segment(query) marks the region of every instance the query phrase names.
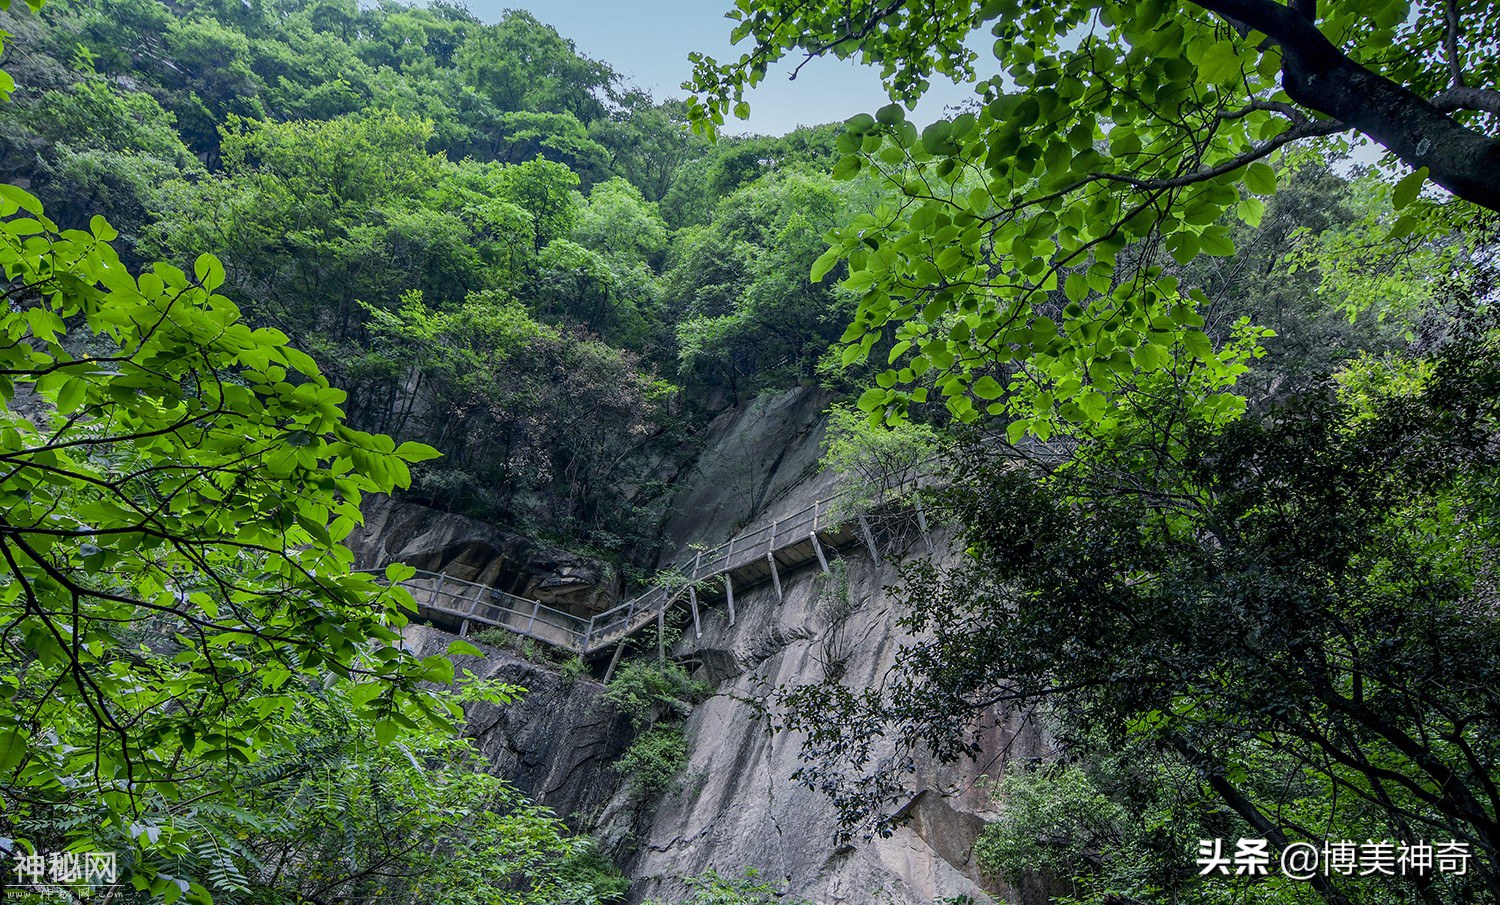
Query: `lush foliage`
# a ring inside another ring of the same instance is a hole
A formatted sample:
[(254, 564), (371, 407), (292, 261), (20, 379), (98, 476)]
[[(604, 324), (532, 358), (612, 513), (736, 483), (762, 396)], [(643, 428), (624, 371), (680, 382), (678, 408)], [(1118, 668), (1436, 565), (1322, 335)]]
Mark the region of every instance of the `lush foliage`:
[[(134, 278), (109, 246), (114, 231), (99, 217), (90, 232), (58, 231), (28, 194), (7, 185), (1, 253), (9, 275), (4, 369), (2, 576), (7, 692), (0, 713), (0, 770), (9, 843), (31, 851), (115, 851), (126, 881), (165, 900), (416, 897), (439, 902), (552, 901), (561, 881), (549, 872), (574, 849), (560, 823), (475, 767), (468, 743), (453, 738), (461, 700), (424, 688), (454, 680), (447, 657), (416, 658), (395, 645), (410, 595), (349, 569), (353, 557), (339, 542), (358, 521), (361, 495), (409, 484), (408, 463), (430, 457), (431, 448), (352, 430), (343, 422), (342, 394), (279, 332), (245, 326), (234, 304), (214, 291), (224, 277), (217, 259), (203, 257), (193, 277), (162, 264)], [(513, 689), (471, 684), (469, 694), (506, 702)]]
[(225, 264), (221, 293), (241, 307), (251, 323), (295, 336), (327, 369), (354, 426), (423, 440), (445, 456), (414, 468), (414, 493), (435, 505), (506, 522), (628, 557), (645, 554), (669, 466), (692, 449), (682, 442), (683, 413), (813, 379), (816, 363), (847, 323), (851, 302), (845, 294), (806, 278), (823, 238), (869, 190), (837, 187), (824, 175), (834, 156), (832, 126), (776, 138), (709, 142), (688, 132), (682, 102), (656, 103), (528, 14), (513, 11), (486, 25), (458, 7), (286, 0), (245, 5), (129, 0), (123, 3), (49, 5), (38, 15), (11, 11), (0, 24), (16, 35), (8, 65), (21, 86), (0, 113), (0, 158), (34, 190), (64, 227), (83, 226), (100, 209), (123, 234), (118, 243), (124, 263), (190, 262), (211, 251)]
[[(61, 229), (27, 191), (0, 187), (0, 263), (4, 263), (6, 308), (0, 314), (0, 460), (0, 594), (5, 692), (0, 710), (0, 825), (7, 853), (114, 851), (128, 896), (164, 900), (275, 901), (604, 902), (623, 892), (555, 818), (482, 770), (459, 730), (467, 700), (509, 703), (520, 690), (464, 678), (458, 694), (438, 691), (456, 679), (448, 656), (415, 657), (398, 642), (413, 600), (385, 582), (410, 573), (399, 565), (378, 576), (350, 571), (354, 556), (341, 543), (360, 520), (361, 498), (411, 486), (411, 465), (438, 456), (430, 446), (357, 430), (345, 421), (348, 398), (283, 331), (267, 325), (273, 306), (246, 316), (228, 293), (233, 281), (219, 257), (197, 255), (190, 274), (164, 263), (131, 267), (137, 248), (98, 215), (83, 229)], [(220, 149), (227, 167), (256, 175), (242, 186), (257, 200), (290, 202), (287, 191), (356, 204), (442, 164), (414, 147), (403, 120), (341, 120), (337, 128), (281, 131), (264, 123), (232, 120)], [(68, 92), (42, 93), (16, 120), (93, 149), (102, 168), (132, 155), (150, 159), (130, 190), (161, 186), (165, 172), (200, 172), (202, 166), (175, 143), (172, 119), (149, 97), (86, 75)], [(316, 164), (378, 137), (394, 143), (333, 175)], [(291, 184), (260, 179), (273, 168)], [(224, 37), (209, 27), (190, 38)], [(478, 653), (460, 641), (449, 652)], [(66, 167), (88, 158), (62, 154)]]
[[(1180, 830), (1202, 820), (1214, 836), (1268, 838), (1278, 848), (1294, 840), (1452, 838), (1470, 842), (1478, 862), (1467, 876), (1444, 878), (1444, 898), (1478, 900), (1495, 894), (1495, 665), (1500, 659), (1490, 608), (1495, 473), (1492, 455), (1500, 384), (1494, 327), (1488, 315), (1474, 313), (1446, 326), (1447, 337), (1432, 354), (1356, 361), (1334, 389), (1308, 389), (1174, 455), (1163, 455), (1165, 436), (1146, 419), (1128, 433), (1090, 439), (1069, 461), (979, 456), (950, 499), (962, 517), (972, 558), (950, 571), (921, 566), (908, 577), (909, 627), (918, 634), (887, 694), (856, 694), (823, 687), (798, 692), (799, 713), (838, 713), (815, 719), (815, 746), (835, 760), (850, 752), (867, 793), (878, 795), (884, 778), (854, 740), (891, 721), (902, 738), (952, 756), (974, 741), (960, 729), (977, 708), (1017, 706), (1044, 720), (1073, 754), (1103, 764), (1128, 753), (1134, 775), (1110, 788), (1132, 823)], [(1199, 881), (1182, 835), (1166, 831), (1151, 841), (1164, 868), (1151, 873), (1148, 886), (1181, 890)], [(1328, 900), (1377, 901), (1380, 894), (1360, 884), (1323, 883)], [(1001, 836), (994, 845), (998, 865), (1014, 864)], [(1420, 899), (1422, 890), (1409, 886), (1397, 900)]]
[(612, 678), (601, 699), (619, 713), (627, 715), (637, 735), (629, 747), (613, 765), (615, 770), (627, 778), (631, 795), (638, 802), (658, 801), (662, 794), (672, 789), (688, 760), (687, 742), (682, 724), (691, 713), (693, 706), (708, 696), (709, 687), (691, 678), (681, 665), (642, 657), (625, 663)]
[(687, 744), (683, 729), (679, 726), (660, 725), (652, 727), (641, 734), (612, 766), (627, 779), (632, 796), (638, 801), (645, 802), (654, 800), (672, 788), (687, 761)]
[(875, 424), (851, 406), (837, 405), (829, 410), (825, 450), (819, 464), (843, 477), (842, 496), (838, 501), (840, 514), (849, 515), (910, 500), (920, 487), (920, 480), (930, 469), (939, 452), (939, 433), (931, 427), (908, 421), (892, 425)]
[(1464, 205), (1435, 216), (1418, 197), (1428, 175), (1461, 197), (1496, 210), (1500, 195), (1492, 176), (1500, 145), (1492, 136), (1495, 72), (1482, 48), (1496, 40), (1494, 10), (1481, 3), (1278, 3), (1273, 0), (1072, 0), (1026, 5), (1004, 0), (966, 6), (919, 0), (843, 3), (739, 0), (733, 37), (752, 46), (739, 60), (724, 64), (698, 56), (693, 117), (708, 129), (748, 110), (743, 94), (786, 54), (850, 56), (879, 67), (893, 100), (911, 103), (937, 74), (973, 81), (978, 60), (969, 36), (989, 30), (994, 58), (970, 110), (918, 129), (899, 102), (849, 120), (836, 175), (874, 174), (895, 196), (875, 211), (841, 225), (814, 275), (847, 261), (845, 287), (860, 294), (858, 315), (846, 334), (846, 361), (862, 360), (894, 329), (889, 368), (862, 400), (863, 407), (899, 416), (911, 405), (941, 400), (958, 419), (1005, 415), (1015, 439), (1028, 430), (1045, 439), (1063, 424), (1115, 424), (1132, 394), (1164, 391), (1198, 400), (1204, 415), (1224, 423), (1244, 406), (1229, 388), (1266, 335), (1243, 324), (1209, 330), (1210, 298), (1170, 265), (1234, 254), (1233, 220), (1257, 225), (1280, 182), (1275, 164), (1310, 140), (1356, 131), (1416, 170), (1396, 185), (1391, 204), (1407, 213), (1389, 229), (1399, 239), (1433, 218), (1472, 216)]
[(660, 663), (644, 658), (631, 661), (622, 666), (611, 680), (602, 698), (620, 713), (628, 714), (636, 729), (644, 728), (664, 719), (684, 720), (693, 706), (708, 695), (708, 686), (691, 678), (683, 667), (675, 663)]

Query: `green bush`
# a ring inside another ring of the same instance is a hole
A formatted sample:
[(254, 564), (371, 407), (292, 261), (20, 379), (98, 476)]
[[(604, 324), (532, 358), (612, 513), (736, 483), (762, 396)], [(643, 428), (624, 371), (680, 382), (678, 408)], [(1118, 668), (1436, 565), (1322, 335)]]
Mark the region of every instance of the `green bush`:
[(1008, 776), (997, 784), (996, 793), (1002, 804), (1002, 819), (987, 826), (974, 846), (974, 854), (984, 872), (1017, 885), (1026, 877), (1040, 873), (1054, 880), (1071, 880), (1103, 870), (1122, 846), (1121, 827), (1126, 824), (1124, 811), (1092, 783), (1083, 770), (1073, 766), (1057, 766)]
[(819, 466), (844, 476), (847, 483), (833, 515), (835, 519), (845, 519), (908, 499), (917, 491), (926, 463), (937, 453), (939, 436), (933, 428), (909, 420), (893, 425), (872, 425), (866, 414), (851, 406), (836, 405), (830, 408), (825, 451)]
[(574, 655), (564, 660), (558, 667), (559, 674), (567, 681), (571, 681), (588, 673), (587, 663), (580, 656)]
[(613, 862), (601, 852), (591, 839), (580, 845), (555, 868), (553, 875), (557, 881), (559, 896), (555, 905), (609, 905), (622, 901), (629, 890), (630, 882)]
[(661, 664), (653, 660), (644, 659), (628, 663), (617, 671), (602, 698), (620, 712), (628, 714), (637, 730), (645, 728), (668, 716), (684, 720), (690, 713), (693, 706), (707, 696), (709, 689), (705, 684), (692, 679), (684, 668), (674, 663)]
[(681, 727), (658, 726), (651, 729), (637, 738), (614, 765), (615, 770), (629, 777), (633, 794), (638, 798), (646, 798), (668, 791), (687, 760), (687, 744)]

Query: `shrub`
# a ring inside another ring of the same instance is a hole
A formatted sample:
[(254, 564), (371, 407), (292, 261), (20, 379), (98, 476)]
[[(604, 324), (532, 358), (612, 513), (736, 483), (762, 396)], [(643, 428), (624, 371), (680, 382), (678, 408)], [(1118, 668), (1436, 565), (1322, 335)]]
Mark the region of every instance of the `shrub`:
[(892, 426), (871, 424), (867, 415), (850, 406), (836, 405), (830, 409), (825, 453), (819, 464), (844, 476), (847, 485), (834, 517), (847, 518), (909, 498), (918, 488), (924, 466), (937, 450), (938, 434), (932, 427), (908, 421)]
[(687, 760), (687, 748), (683, 730), (679, 727), (660, 726), (649, 730), (637, 738), (614, 765), (615, 770), (629, 777), (634, 795), (642, 799), (657, 795), (668, 790)]
[(622, 901), (629, 890), (630, 882), (613, 862), (601, 852), (592, 840), (587, 840), (559, 863), (554, 872), (559, 894), (556, 905), (609, 905)]
[(603, 696), (617, 711), (629, 714), (633, 725), (639, 730), (652, 725), (667, 715), (685, 719), (690, 713), (693, 705), (707, 696), (709, 689), (705, 684), (692, 679), (684, 668), (674, 663), (660, 664), (652, 660), (643, 659), (626, 664), (617, 671)]

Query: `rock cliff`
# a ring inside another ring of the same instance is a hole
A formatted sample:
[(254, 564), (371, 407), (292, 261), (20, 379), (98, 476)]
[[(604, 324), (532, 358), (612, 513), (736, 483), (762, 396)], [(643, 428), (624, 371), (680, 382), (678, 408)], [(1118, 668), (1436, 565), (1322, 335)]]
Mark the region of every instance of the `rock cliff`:
[[(782, 596), (769, 584), (737, 589), (735, 625), (721, 606), (704, 608), (701, 638), (689, 630), (672, 652), (714, 690), (686, 719), (687, 763), (671, 792), (642, 806), (609, 767), (630, 742), (630, 723), (597, 700), (602, 687), (587, 677), (569, 680), (501, 652), (467, 667), (532, 689), (523, 703), (474, 713), (475, 730), (497, 773), (605, 840), (633, 877), (632, 903), (653, 896), (670, 900), (685, 891), (681, 879), (712, 869), (731, 875), (752, 867), (786, 893), (826, 905), (878, 902), (900, 905), (1020, 899), (983, 878), (972, 858), (973, 843), (995, 811), (983, 777), (999, 775), (1006, 759), (1046, 756), (1044, 740), (1006, 720), (992, 719), (984, 729), (987, 756), (974, 763), (948, 766), (920, 762), (908, 784), (902, 822), (890, 838), (839, 843), (833, 804), (790, 778), (800, 764), (800, 738), (771, 731), (764, 714), (777, 708), (776, 690), (836, 676), (853, 688), (877, 687), (893, 667), (904, 640), (898, 603), (883, 589), (896, 580), (895, 561), (947, 550), (940, 536), (932, 552), (914, 532), (888, 534), (879, 561), (862, 545), (836, 555), (832, 577), (815, 566), (782, 575)], [(692, 543), (714, 544), (758, 519), (792, 512), (830, 494), (838, 476), (817, 472), (825, 397), (805, 388), (763, 399), (725, 414), (710, 427), (706, 449), (678, 492), (665, 528), (663, 563), (674, 562)], [(478, 528), (393, 510), (371, 520), (366, 547), (415, 564), (425, 555), (430, 569), (446, 555), (482, 578), (495, 568), (488, 554), (514, 564), (518, 559), (502, 537), (478, 542)], [(413, 628), (409, 643), (439, 651), (447, 638), (431, 629)]]

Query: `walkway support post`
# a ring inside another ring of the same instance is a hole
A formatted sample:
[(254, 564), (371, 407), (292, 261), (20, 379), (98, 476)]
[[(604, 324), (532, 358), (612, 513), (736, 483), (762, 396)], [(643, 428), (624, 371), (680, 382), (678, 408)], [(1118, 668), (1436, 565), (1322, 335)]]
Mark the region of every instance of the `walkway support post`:
[(781, 579), (780, 581), (779, 575), (778, 566), (774, 551), (768, 551), (766, 555), (776, 592), (778, 596), (778, 601), (784, 601)]
[(871, 554), (873, 560), (877, 565), (880, 561), (880, 556), (867, 519), (862, 513), (858, 519), (863, 535)]
[(621, 658), (628, 636), (619, 642), (608, 666), (602, 682), (608, 685)]
[(695, 638), (701, 638), (701, 624), (695, 585), (690, 585), (688, 589), (690, 606), (694, 624)]
[(808, 535), (822, 570), (826, 574), (830, 574), (830, 567), (818, 537), (816, 531), (812, 531)]
[(731, 575), (727, 570), (724, 575), (727, 599), (729, 626), (734, 627), (736, 618), (735, 614), (734, 593)]
[(659, 665), (664, 665), (665, 659), (664, 625), (665, 605), (660, 608), (657, 617), (658, 641), (658, 649)]
[(470, 623), (469, 618), (475, 614), (481, 601), (481, 596), (486, 589), (481, 584), (477, 589), (467, 613), (462, 620), (460, 627), (459, 638), (466, 638)]

